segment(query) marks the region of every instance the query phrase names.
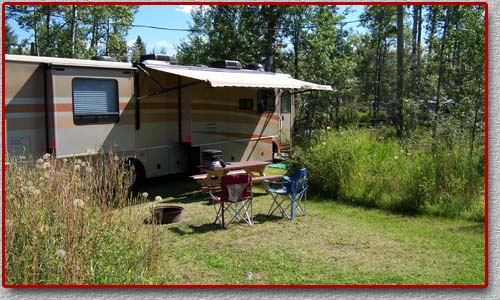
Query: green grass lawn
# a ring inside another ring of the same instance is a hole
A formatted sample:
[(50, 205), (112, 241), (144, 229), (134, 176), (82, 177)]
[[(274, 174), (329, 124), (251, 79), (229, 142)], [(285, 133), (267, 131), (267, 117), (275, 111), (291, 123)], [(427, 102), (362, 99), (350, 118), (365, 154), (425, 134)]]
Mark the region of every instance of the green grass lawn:
[[(266, 213), (272, 201), (259, 184), (255, 186), (253, 203), (254, 225), (234, 224), (227, 229), (221, 229), (219, 225), (212, 224), (215, 214), (206, 194), (199, 192), (197, 184), (185, 177), (164, 177), (149, 181), (141, 187), (141, 192), (147, 191), (151, 200), (157, 195), (163, 196), (165, 204), (184, 206), (184, 219), (179, 223), (163, 225), (144, 224), (136, 235), (138, 239), (144, 239), (145, 244), (150, 243), (151, 230), (156, 229), (156, 263), (146, 283), (157, 284), (484, 284), (484, 224), (458, 220), (444, 219), (422, 216), (414, 217), (392, 214), (378, 210), (371, 210), (338, 203), (330, 199), (309, 198), (307, 204), (307, 215), (298, 217), (292, 221), (276, 216), (267, 217)], [(129, 207), (140, 220), (150, 220), (149, 208), (155, 203), (148, 202)], [(280, 170), (268, 170), (274, 174)]]

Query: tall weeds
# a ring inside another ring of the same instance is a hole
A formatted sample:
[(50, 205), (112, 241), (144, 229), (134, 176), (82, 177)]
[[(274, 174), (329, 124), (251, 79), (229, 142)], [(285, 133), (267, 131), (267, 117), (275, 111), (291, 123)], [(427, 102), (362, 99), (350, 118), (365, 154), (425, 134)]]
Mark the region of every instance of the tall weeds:
[[(154, 245), (140, 241), (137, 237), (137, 232), (141, 230), (142, 220), (128, 208), (135, 200), (130, 197), (129, 188), (132, 176), (119, 162), (118, 156), (103, 154), (84, 159), (69, 159), (57, 160), (47, 154), (33, 163), (24, 163), (15, 158), (9, 160), (6, 167), (5, 200), (5, 213), (6, 283), (11, 284), (109, 284), (134, 283), (147, 281), (150, 261), (154, 259), (151, 254)], [(149, 233), (155, 230), (153, 225)]]
[(440, 138), (433, 138), (422, 136), (400, 140), (378, 129), (338, 131), (325, 130), (308, 143), (297, 149), (294, 160), (294, 166), (307, 166), (311, 191), (334, 199), (369, 207), (376, 207), (409, 214), (429, 214), (450, 217), (460, 217), (476, 220), (484, 220), (484, 165), (483, 156), (480, 148), (471, 156), (466, 142), (456, 138), (451, 141)]

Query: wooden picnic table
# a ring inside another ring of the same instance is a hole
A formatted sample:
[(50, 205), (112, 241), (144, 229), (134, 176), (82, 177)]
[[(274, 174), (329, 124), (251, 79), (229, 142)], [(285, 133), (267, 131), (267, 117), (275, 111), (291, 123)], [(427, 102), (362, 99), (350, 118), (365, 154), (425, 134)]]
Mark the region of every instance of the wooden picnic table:
[(275, 180), (283, 178), (281, 175), (276, 175), (266, 176), (263, 171), (270, 162), (258, 161), (246, 161), (244, 162), (227, 163), (225, 167), (216, 167), (212, 169), (208, 168), (200, 167), (206, 171), (206, 174), (201, 174), (190, 176), (192, 178), (198, 181), (201, 185), (203, 189), (216, 188), (220, 188), (220, 179), (225, 175), (230, 174), (243, 173), (247, 173), (252, 175), (252, 181), (262, 181), (265, 179)]

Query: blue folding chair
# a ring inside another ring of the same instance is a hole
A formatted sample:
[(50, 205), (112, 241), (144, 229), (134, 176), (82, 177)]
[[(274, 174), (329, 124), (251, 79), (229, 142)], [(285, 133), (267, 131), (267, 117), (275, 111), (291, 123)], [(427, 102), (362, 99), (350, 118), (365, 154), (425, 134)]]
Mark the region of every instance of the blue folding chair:
[[(295, 217), (295, 212), (297, 211), (305, 217), (306, 211), (306, 203), (307, 181), (307, 172), (306, 168), (301, 168), (303, 169), (293, 171), (291, 177), (284, 176), (284, 181), (280, 182), (273, 182), (269, 180), (264, 180), (268, 188), (265, 190), (272, 195), (273, 202), (268, 212), (269, 217), (278, 209), (282, 216), (285, 216), (291, 220)], [(290, 201), (285, 207), (284, 204), (288, 199)], [(290, 215), (287, 214), (288, 208), (290, 208)]]

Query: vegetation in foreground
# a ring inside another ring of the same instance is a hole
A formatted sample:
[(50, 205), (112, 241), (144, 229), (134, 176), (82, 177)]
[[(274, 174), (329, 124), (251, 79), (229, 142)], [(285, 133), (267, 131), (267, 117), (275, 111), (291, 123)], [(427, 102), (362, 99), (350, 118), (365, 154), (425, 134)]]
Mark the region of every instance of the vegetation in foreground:
[(38, 159), (35, 165), (15, 159), (9, 161), (6, 166), (5, 203), (5, 260), (6, 280), (7, 284), (86, 284), (90, 283), (111, 284), (122, 284), (134, 282), (146, 282), (155, 252), (154, 230), (148, 234), (150, 243), (143, 243), (136, 240), (136, 233), (141, 227), (139, 220), (133, 216), (129, 207), (133, 202), (128, 193), (128, 187), (131, 180), (130, 174), (113, 156), (101, 155), (88, 160), (73, 159), (55, 160), (47, 153), (43, 159)]
[[(133, 200), (127, 197), (127, 176), (113, 176), (125, 171), (110, 157), (103, 160), (103, 165), (93, 161), (91, 170), (88, 162), (75, 160), (59, 161), (47, 157), (36, 166), (10, 162), (6, 171), (6, 240), (6, 283), (11, 284), (480, 284), (484, 283), (484, 223), (456, 219), (445, 219), (428, 216), (416, 217), (394, 214), (379, 210), (356, 207), (336, 202), (332, 197), (309, 196), (306, 217), (298, 217), (293, 221), (266, 214), (272, 200), (259, 185), (254, 188), (254, 226), (235, 224), (225, 231), (213, 223), (214, 213), (206, 194), (200, 193), (197, 184), (185, 178), (167, 177), (151, 180), (140, 188), (146, 198), (157, 198), (154, 203), (143, 198)], [(153, 225), (143, 221), (151, 219), (150, 207), (159, 203), (184, 206), (184, 217), (181, 222), (167, 225)], [(99, 173), (99, 166), (107, 168)], [(280, 172), (274, 169), (268, 172)]]

